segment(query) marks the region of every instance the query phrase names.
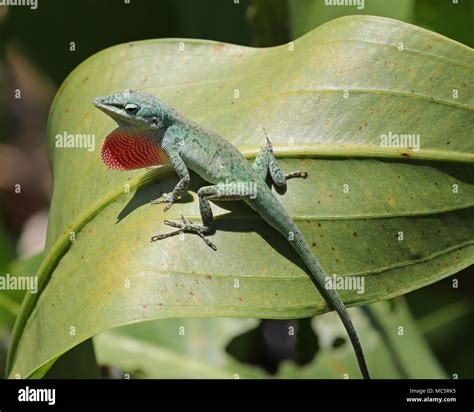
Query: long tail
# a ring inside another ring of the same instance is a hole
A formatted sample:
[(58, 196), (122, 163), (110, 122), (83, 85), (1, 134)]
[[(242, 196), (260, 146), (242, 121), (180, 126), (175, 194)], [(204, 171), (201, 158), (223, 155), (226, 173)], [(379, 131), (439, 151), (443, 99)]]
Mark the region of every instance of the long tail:
[(289, 233), (293, 233), (293, 238), (290, 242), (310, 271), (316, 283), (324, 294), (329, 306), (333, 308), (338, 314), (347, 332), (350, 339), (362, 374), (365, 379), (370, 379), (370, 376), (360, 341), (354, 326), (345, 306), (340, 296), (335, 289), (329, 289), (325, 288), (325, 283), (327, 276), (319, 262), (313, 254), (308, 244), (300, 231), (273, 193), (269, 189), (268, 193), (259, 193), (259, 196), (253, 201), (248, 202), (251, 207), (258, 212), (263, 219), (288, 239)]
[(369, 373), (361, 344), (354, 326), (345, 306), (340, 296), (335, 289), (328, 289), (324, 287), (327, 276), (319, 262), (312, 253), (308, 245), (303, 236), (294, 223), (294, 239), (291, 243), (311, 272), (316, 282), (324, 292), (328, 302), (338, 314), (347, 332), (352, 344), (355, 354), (357, 358), (360, 370), (365, 379), (370, 379)]

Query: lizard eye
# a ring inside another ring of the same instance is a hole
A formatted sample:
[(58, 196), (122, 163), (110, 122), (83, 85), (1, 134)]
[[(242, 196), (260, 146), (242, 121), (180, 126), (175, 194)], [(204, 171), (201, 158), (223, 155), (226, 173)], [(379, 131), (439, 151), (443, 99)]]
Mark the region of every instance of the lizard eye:
[(135, 104), (131, 103), (125, 105), (124, 110), (129, 114), (136, 114), (138, 112), (139, 108), (139, 106)]

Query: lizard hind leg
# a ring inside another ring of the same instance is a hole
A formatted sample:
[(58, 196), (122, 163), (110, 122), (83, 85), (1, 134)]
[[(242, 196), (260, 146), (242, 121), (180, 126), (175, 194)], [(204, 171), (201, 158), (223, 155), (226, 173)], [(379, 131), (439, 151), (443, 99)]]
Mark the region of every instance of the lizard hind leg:
[(285, 175), (281, 169), (273, 152), (272, 142), (267, 138), (268, 162), (268, 170), (273, 181), (276, 186), (281, 187), (285, 186), (287, 180), (298, 177), (302, 178), (306, 178), (309, 174), (307, 172), (297, 171), (292, 172)]
[(163, 239), (183, 233), (194, 233), (201, 237), (206, 244), (213, 249), (217, 250), (216, 246), (205, 235), (211, 232), (213, 228), (214, 218), (209, 200), (240, 200), (248, 196), (252, 196), (252, 193), (247, 193), (237, 194), (235, 185), (231, 184), (220, 184), (218, 185), (206, 186), (202, 187), (198, 190), (199, 204), (202, 224), (193, 223), (182, 216), (180, 222), (165, 220), (164, 223), (172, 227), (177, 228), (177, 230), (170, 232), (156, 235), (151, 238), (152, 242)]
[(270, 149), (267, 147), (269, 146), (265, 146), (260, 149), (252, 165), (253, 170), (260, 176), (265, 180), (267, 176), (268, 172), (270, 156)]

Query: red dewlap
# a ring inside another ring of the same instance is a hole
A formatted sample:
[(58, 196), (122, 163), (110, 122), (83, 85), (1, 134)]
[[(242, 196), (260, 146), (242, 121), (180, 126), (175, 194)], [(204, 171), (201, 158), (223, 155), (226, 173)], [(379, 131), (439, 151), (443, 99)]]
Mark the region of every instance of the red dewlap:
[(118, 128), (108, 135), (102, 144), (101, 155), (103, 162), (110, 168), (114, 170), (129, 170), (164, 164), (166, 157), (164, 153), (158, 145), (154, 142), (150, 136), (137, 134), (132, 134), (124, 129)]

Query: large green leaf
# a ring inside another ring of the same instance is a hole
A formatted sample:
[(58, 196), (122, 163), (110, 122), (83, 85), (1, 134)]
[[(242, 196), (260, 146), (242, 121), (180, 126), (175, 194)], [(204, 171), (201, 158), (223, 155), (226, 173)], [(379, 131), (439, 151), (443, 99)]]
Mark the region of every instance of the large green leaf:
[[(150, 235), (168, 230), (162, 206), (150, 205), (148, 201), (173, 187), (177, 179), (167, 166), (153, 171), (114, 172), (106, 170), (97, 151), (55, 148), (57, 133), (94, 134), (100, 139), (115, 127), (113, 122), (91, 106), (91, 98), (129, 88), (152, 92), (189, 117), (224, 135), (250, 157), (256, 154), (266, 126), (284, 170), (308, 169), (309, 179), (290, 182), (287, 195), (280, 197), (329, 273), (360, 275), (365, 279), (365, 293), (346, 290), (341, 293), (348, 305), (364, 304), (399, 295), (447, 276), (474, 262), (474, 173), (474, 143), (470, 131), (473, 120), (472, 72), (474, 57), (471, 49), (434, 33), (390, 19), (363, 16), (337, 19), (296, 40), (293, 45), (259, 49), (195, 40), (153, 40), (117, 46), (95, 55), (74, 71), (60, 89), (50, 112), (49, 147), (55, 177), (45, 258), (39, 270), (41, 293), (26, 300), (17, 322), (10, 354), (10, 376), (41, 376), (54, 360), (76, 344), (104, 330), (124, 324), (159, 318), (216, 316), (286, 318), (305, 317), (328, 310), (325, 302), (288, 244), (243, 204), (227, 203), (215, 208), (218, 252), (211, 251), (197, 236), (176, 237), (150, 244)], [(203, 183), (193, 174), (190, 194), (166, 214), (167, 220), (184, 215), (195, 219), (199, 216), (195, 193)], [(380, 135), (390, 132), (420, 134), (421, 150), (381, 147)], [(460, 96), (453, 98), (452, 89), (457, 88)]]

